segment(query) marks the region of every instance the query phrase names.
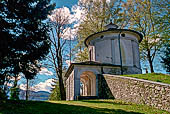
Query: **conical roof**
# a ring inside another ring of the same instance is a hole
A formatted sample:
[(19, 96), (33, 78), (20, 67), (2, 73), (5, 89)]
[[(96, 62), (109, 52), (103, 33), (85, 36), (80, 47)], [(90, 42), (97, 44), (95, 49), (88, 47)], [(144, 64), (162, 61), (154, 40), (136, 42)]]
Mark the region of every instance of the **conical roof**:
[(117, 29), (119, 27), (117, 25), (112, 23), (111, 21), (109, 24), (104, 27), (108, 30), (113, 29)]

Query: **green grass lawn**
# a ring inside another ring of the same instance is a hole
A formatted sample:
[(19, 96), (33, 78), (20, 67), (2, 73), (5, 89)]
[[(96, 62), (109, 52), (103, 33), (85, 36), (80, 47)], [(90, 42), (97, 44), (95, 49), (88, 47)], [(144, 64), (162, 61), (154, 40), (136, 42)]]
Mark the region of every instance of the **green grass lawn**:
[(45, 101), (47, 102), (39, 101), (7, 101), (6, 103), (2, 104), (0, 104), (0, 114), (170, 114), (170, 112), (165, 112), (167, 111), (160, 110), (144, 105), (139, 105), (116, 100), (84, 100), (82, 101)]
[(147, 74), (139, 74), (127, 75), (123, 75), (123, 76), (136, 78), (140, 79), (149, 80), (157, 82), (160, 82), (170, 84), (170, 75), (158, 73), (149, 73)]

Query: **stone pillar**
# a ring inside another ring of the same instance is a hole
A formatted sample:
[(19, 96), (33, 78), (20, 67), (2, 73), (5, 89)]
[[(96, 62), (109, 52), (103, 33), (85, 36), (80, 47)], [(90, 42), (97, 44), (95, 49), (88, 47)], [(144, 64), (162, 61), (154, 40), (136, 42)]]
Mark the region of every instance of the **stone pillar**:
[(98, 73), (96, 76), (96, 96), (98, 96)]
[(140, 63), (139, 50), (139, 44), (137, 42), (133, 41), (132, 41), (133, 55), (133, 62), (134, 66), (138, 67), (136, 68), (141, 68)]
[(69, 79), (68, 82), (69, 80), (68, 84), (69, 82), (68, 89), (68, 97), (70, 101), (70, 77), (67, 79)]
[(79, 74), (77, 69), (75, 69), (74, 72), (74, 100), (77, 100), (77, 97), (80, 96), (80, 75), (77, 74)]

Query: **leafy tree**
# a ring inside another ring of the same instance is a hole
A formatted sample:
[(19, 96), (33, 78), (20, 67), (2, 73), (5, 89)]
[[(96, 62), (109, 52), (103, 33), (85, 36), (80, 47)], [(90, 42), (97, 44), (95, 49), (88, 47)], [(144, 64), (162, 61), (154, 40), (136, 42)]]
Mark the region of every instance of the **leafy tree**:
[(7, 82), (7, 77), (9, 74), (9, 69), (11, 68), (9, 58), (9, 54), (11, 53), (11, 49), (12, 39), (11, 40), (12, 35), (9, 33), (8, 29), (13, 28), (14, 26), (14, 24), (11, 24), (7, 22), (4, 16), (6, 14), (2, 13), (5, 11), (5, 2), (6, 1), (2, 0), (0, 2), (0, 25), (1, 23), (0, 30), (0, 37), (1, 35), (0, 40), (1, 40), (0, 43), (0, 90), (2, 94), (1, 95), (5, 94), (5, 89), (4, 91), (6, 80)]
[[(78, 43), (76, 47), (79, 50), (81, 47), (81, 51), (77, 54), (81, 55), (83, 55), (76, 58), (80, 59), (82, 57), (81, 59), (83, 60), (83, 59), (87, 60), (87, 58), (83, 58), (84, 56), (88, 56), (88, 51), (89, 50), (85, 49), (84, 42), (85, 38), (86, 38), (90, 35), (97, 32), (102, 31), (106, 28), (104, 26), (110, 22), (110, 19), (114, 23), (120, 26), (121, 27), (125, 26), (125, 23), (122, 22), (122, 18), (121, 7), (121, 1), (117, 0), (112, 0), (109, 2), (106, 0), (94, 0), (96, 1), (90, 0), (80, 0), (79, 5), (84, 13), (82, 14), (84, 14), (80, 23), (80, 24), (78, 28), (78, 39), (77, 37)], [(75, 60), (78, 61), (80, 61), (79, 60)]]
[(14, 77), (14, 83), (13, 87), (10, 88), (10, 99), (15, 100), (19, 100), (19, 94), (20, 90), (17, 85), (18, 80), (17, 77), (18, 76)]
[(0, 103), (4, 102), (7, 98), (6, 94), (2, 88), (0, 88)]
[(65, 38), (65, 33), (70, 25), (70, 15), (66, 14), (68, 13), (68, 9), (64, 8), (61, 8), (54, 10), (53, 14), (50, 16), (51, 32), (50, 42), (51, 42), (50, 54), (48, 58), (48, 59), (50, 63), (51, 68), (53, 68), (57, 75), (57, 77), (59, 80), (59, 85), (61, 97), (61, 100), (65, 100), (66, 98), (66, 94), (64, 86), (64, 77), (63, 72), (64, 67), (63, 66), (64, 64), (65, 54), (67, 54), (67, 47), (66, 42), (69, 40), (66, 40), (70, 38), (66, 37)]
[(19, 100), (19, 88), (17, 87), (13, 87), (11, 88), (10, 89), (10, 99), (13, 100)]
[(164, 69), (165, 67), (166, 71), (170, 73), (170, 42), (166, 44), (165, 47), (164, 56), (162, 56), (162, 62), (164, 65)]
[[(153, 62), (155, 58), (155, 57), (163, 46), (166, 41), (167, 41), (170, 24), (165, 20), (169, 18), (168, 14), (169, 15), (167, 8), (168, 4), (167, 0), (161, 0), (162, 2), (156, 0), (152, 1), (148, 0), (135, 0), (132, 2), (131, 0), (127, 0), (123, 7), (125, 8), (124, 12), (125, 18), (125, 20), (129, 20), (128, 27), (131, 29), (133, 29), (142, 33), (143, 35), (143, 40), (140, 44), (140, 46), (141, 56), (144, 61), (147, 60), (149, 64), (151, 72), (154, 72)], [(163, 3), (161, 6), (160, 3)]]
[(53, 100), (56, 101), (61, 100), (60, 88), (59, 87), (59, 82), (57, 80), (56, 84), (52, 90), (52, 93), (50, 95), (49, 100)]
[(82, 62), (90, 60), (89, 59), (88, 53), (88, 49), (86, 48), (84, 48), (84, 50), (79, 49), (81, 50), (78, 52), (77, 53), (74, 59), (75, 59), (75, 62)]
[(31, 79), (35, 76), (38, 71), (40, 67), (40, 65), (39, 61), (43, 60), (48, 53), (49, 51), (50, 43), (48, 39), (49, 35), (48, 34), (48, 26), (45, 20), (46, 20), (48, 15), (50, 14), (52, 9), (54, 9), (54, 5), (50, 5), (50, 0), (28, 0), (30, 1), (22, 0), (5, 0), (1, 1), (1, 5), (2, 3), (4, 8), (2, 8), (1, 16), (3, 20), (2, 24), (7, 23), (7, 25), (11, 25), (13, 27), (7, 27), (1, 32), (7, 32), (8, 37), (3, 37), (4, 39), (2, 44), (6, 44), (4, 45), (8, 48), (4, 50), (0, 50), (0, 54), (3, 55), (0, 62), (3, 66), (1, 74), (3, 78), (7, 72), (9, 76), (16, 76), (20, 73), (22, 72), (25, 76), (27, 79)]

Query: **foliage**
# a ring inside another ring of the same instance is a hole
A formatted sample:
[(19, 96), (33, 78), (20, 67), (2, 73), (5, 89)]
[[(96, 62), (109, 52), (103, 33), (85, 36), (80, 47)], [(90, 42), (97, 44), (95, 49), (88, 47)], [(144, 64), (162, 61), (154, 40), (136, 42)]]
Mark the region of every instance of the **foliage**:
[(63, 67), (65, 56), (66, 58), (65, 54), (67, 54), (66, 49), (67, 49), (66, 44), (68, 37), (65, 37), (65, 33), (67, 32), (68, 26), (69, 28), (71, 23), (70, 21), (71, 19), (69, 15), (68, 14), (69, 10), (67, 13), (66, 11), (70, 9), (63, 8), (59, 8), (55, 10), (54, 10), (52, 14), (52, 15), (48, 16), (50, 17), (50, 22), (49, 22), (51, 26), (51, 37), (49, 39), (51, 43), (50, 54), (48, 57), (50, 64), (49, 66), (56, 72), (57, 76), (56, 76), (59, 80), (59, 88), (61, 96), (61, 100), (65, 100), (66, 99), (66, 95), (64, 87), (63, 71), (64, 67)]
[(49, 114), (69, 114), (67, 113), (74, 114), (117, 114), (142, 114), (140, 113), (149, 114), (169, 114), (169, 112), (161, 110), (151, 107), (145, 105), (135, 104), (125, 102), (118, 100), (84, 100), (82, 101), (51, 101), (47, 102), (39, 101), (7, 101), (6, 103), (2, 104), (0, 104), (0, 113), (4, 114), (5, 113), (22, 113), (26, 114), (35, 113), (33, 112), (40, 114), (48, 113)]
[[(120, 5), (121, 7), (121, 2), (118, 0), (112, 0), (109, 2), (106, 0), (80, 0), (79, 3), (79, 4), (81, 8), (84, 13), (82, 14), (84, 14), (81, 21), (80, 20), (80, 24), (78, 28), (77, 37), (78, 43), (76, 47), (75, 48), (79, 50), (80, 48), (82, 52), (84, 51), (84, 53), (83, 53), (80, 54), (82, 55), (77, 58), (74, 59), (83, 59), (82, 60), (87, 58), (87, 55), (89, 53), (87, 53), (85, 48), (84, 41), (88, 36), (97, 32), (102, 31), (105, 29), (105, 25), (109, 23), (110, 21), (110, 20), (121, 27), (122, 27), (126, 24), (122, 22), (123, 17), (121, 11)], [(75, 61), (79, 61), (81, 60), (77, 60)], [(84, 58), (85, 56), (86, 56), (86, 58)], [(84, 55), (82, 54), (86, 54)], [(80, 58), (81, 57), (83, 58)]]
[(162, 56), (162, 62), (164, 65), (164, 69), (165, 67), (166, 71), (170, 73), (170, 42), (166, 44), (165, 47), (164, 56)]
[(7, 74), (8, 76), (10, 72), (9, 73), (9, 69), (11, 69), (10, 61), (8, 61), (10, 52), (11, 52), (12, 42), (13, 40), (10, 38), (14, 35), (9, 34), (8, 30), (6, 30), (10, 28), (10, 29), (14, 28), (14, 24), (11, 24), (6, 21), (4, 17), (4, 14), (1, 13), (4, 12), (5, 8), (5, 2), (6, 1), (2, 0), (0, 2), (0, 26), (1, 24), (0, 29), (0, 37), (1, 35), (0, 40), (0, 89), (3, 94), (1, 95), (5, 94), (4, 86), (7, 78)]
[(0, 88), (0, 103), (5, 101), (7, 98), (6, 94), (3, 89)]
[(147, 80), (151, 80), (152, 81), (165, 83), (170, 84), (170, 76), (165, 74), (157, 73), (150, 73), (146, 74), (139, 74), (125, 75), (121, 75), (124, 76), (136, 78)]
[[(0, 7), (2, 7), (0, 15), (2, 20), (0, 24), (4, 26), (1, 32), (5, 31), (5, 35), (7, 36), (2, 37), (1, 42), (5, 47), (1, 47), (0, 51), (0, 55), (2, 55), (1, 59), (0, 60), (0, 70), (1, 68), (0, 73), (3, 78), (6, 78), (5, 75), (12, 76), (16, 76), (20, 73), (23, 73), (27, 79), (31, 79), (36, 75), (39, 70), (40, 66), (40, 61), (43, 60), (48, 53), (49, 51), (50, 43), (48, 39), (49, 35), (48, 34), (48, 26), (45, 22), (46, 19), (49, 14), (54, 7), (54, 5), (50, 5), (50, 0), (31, 0), (27, 1), (21, 0), (3, 0), (1, 1), (0, 2)], [(6, 23), (7, 27), (5, 25)]]
[(129, 20), (128, 28), (133, 29), (142, 33), (143, 35), (143, 40), (140, 44), (140, 46), (141, 56), (144, 61), (147, 60), (149, 64), (151, 72), (154, 72), (153, 63), (155, 57), (163, 46), (166, 41), (167, 41), (168, 37), (170, 24), (168, 20), (169, 20), (168, 4), (168, 0), (161, 0), (161, 2), (156, 0), (152, 1), (148, 0), (134, 0), (133, 2), (130, 0), (128, 0), (124, 5), (124, 10), (125, 20)]
[(14, 87), (10, 88), (10, 99), (13, 100), (19, 100), (19, 93), (20, 91), (18, 87)]
[(75, 59), (75, 62), (82, 62), (90, 60), (89, 59), (88, 53), (88, 49), (86, 48), (83, 49), (85, 50), (81, 50), (80, 48), (80, 50), (76, 55), (74, 59)]
[(57, 82), (53, 89), (52, 88), (52, 93), (50, 95), (49, 100), (56, 101), (61, 100), (60, 88), (59, 87), (59, 82), (57, 80)]

